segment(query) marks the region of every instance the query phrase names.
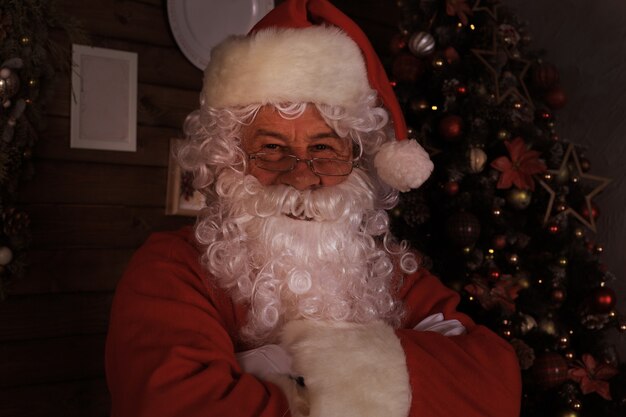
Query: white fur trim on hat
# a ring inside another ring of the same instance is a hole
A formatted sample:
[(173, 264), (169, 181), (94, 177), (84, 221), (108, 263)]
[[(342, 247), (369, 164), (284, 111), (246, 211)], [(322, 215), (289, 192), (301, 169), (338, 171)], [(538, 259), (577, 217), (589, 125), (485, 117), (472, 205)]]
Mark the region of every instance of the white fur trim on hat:
[(220, 108), (225, 107), (285, 102), (308, 102), (343, 106), (347, 107), (372, 91), (368, 81), (365, 63), (360, 49), (352, 39), (338, 28), (329, 26), (314, 26), (305, 28), (267, 28), (247, 36), (230, 37), (214, 48), (204, 75), (204, 84), (201, 101), (203, 105)]
[(433, 170), (434, 166), (427, 152), (414, 140), (408, 140), (388, 142), (383, 145), (376, 155), (374, 161), (375, 167), (379, 176), (384, 182), (400, 191), (405, 192), (418, 187), (424, 183), (428, 178)]

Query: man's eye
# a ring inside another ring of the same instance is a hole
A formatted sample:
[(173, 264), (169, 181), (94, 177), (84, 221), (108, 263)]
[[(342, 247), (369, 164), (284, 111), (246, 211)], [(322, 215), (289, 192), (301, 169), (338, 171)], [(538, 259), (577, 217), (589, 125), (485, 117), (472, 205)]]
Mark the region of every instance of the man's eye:
[(323, 151), (330, 150), (334, 149), (330, 146), (325, 144), (317, 144), (312, 148), (316, 151)]
[(278, 151), (282, 150), (282, 146), (278, 144), (274, 144), (270, 143), (271, 144), (267, 144), (263, 145), (263, 150), (270, 151)]

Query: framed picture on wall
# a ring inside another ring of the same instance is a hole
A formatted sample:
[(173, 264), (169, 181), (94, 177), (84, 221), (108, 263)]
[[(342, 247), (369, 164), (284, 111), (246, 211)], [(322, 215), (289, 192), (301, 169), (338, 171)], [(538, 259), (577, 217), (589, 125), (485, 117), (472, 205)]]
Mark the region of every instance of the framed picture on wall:
[(126, 151), (136, 152), (137, 96), (137, 53), (72, 44), (72, 82), (70, 147), (75, 148)]
[(205, 199), (203, 195), (192, 188), (193, 177), (192, 173), (183, 171), (174, 157), (174, 150), (178, 145), (182, 139), (174, 138), (170, 140), (170, 155), (168, 169), (168, 177), (166, 203), (166, 214), (171, 215), (196, 216), (205, 204)]

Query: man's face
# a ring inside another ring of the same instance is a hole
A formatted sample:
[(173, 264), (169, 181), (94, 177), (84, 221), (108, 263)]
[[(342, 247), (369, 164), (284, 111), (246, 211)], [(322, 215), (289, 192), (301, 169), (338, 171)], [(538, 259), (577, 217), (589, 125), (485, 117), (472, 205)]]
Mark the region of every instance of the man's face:
[[(264, 153), (292, 155), (305, 160), (313, 158), (331, 158), (350, 161), (352, 157), (352, 142), (346, 138), (340, 138), (326, 123), (314, 106), (309, 105), (300, 117), (290, 120), (283, 118), (272, 106), (265, 106), (261, 108), (253, 122), (243, 129), (242, 143), (244, 151), (248, 154)], [(328, 176), (315, 174), (306, 162), (298, 161), (293, 170), (285, 172), (270, 171), (259, 167), (254, 159), (250, 161), (247, 173), (257, 178), (262, 185), (288, 185), (300, 190), (314, 189), (319, 187), (336, 185), (344, 181), (348, 176)]]

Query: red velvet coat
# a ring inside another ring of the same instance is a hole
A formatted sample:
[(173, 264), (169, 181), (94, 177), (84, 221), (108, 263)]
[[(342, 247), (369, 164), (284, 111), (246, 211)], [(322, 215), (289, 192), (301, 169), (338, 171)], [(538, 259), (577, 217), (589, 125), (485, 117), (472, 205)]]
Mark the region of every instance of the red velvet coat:
[[(238, 330), (246, 322), (246, 307), (235, 305), (223, 291), (213, 285), (198, 262), (200, 255), (189, 228), (176, 232), (154, 234), (133, 258), (117, 289), (113, 305), (106, 351), (106, 371), (112, 402), (112, 417), (165, 417), (254, 416), (281, 417), (289, 415), (287, 401), (279, 388), (243, 372), (235, 358), (235, 353), (250, 348), (238, 341)], [(407, 314), (402, 328), (396, 331), (406, 355), (412, 393), (411, 417), (515, 417), (519, 415), (521, 385), (517, 359), (510, 345), (484, 327), (475, 325), (468, 317), (457, 312), (458, 295), (445, 287), (425, 270), (406, 276), (398, 297), (404, 301)], [(447, 337), (435, 332), (411, 330), (423, 318), (442, 312), (446, 320), (457, 319), (467, 328), (467, 334)]]

